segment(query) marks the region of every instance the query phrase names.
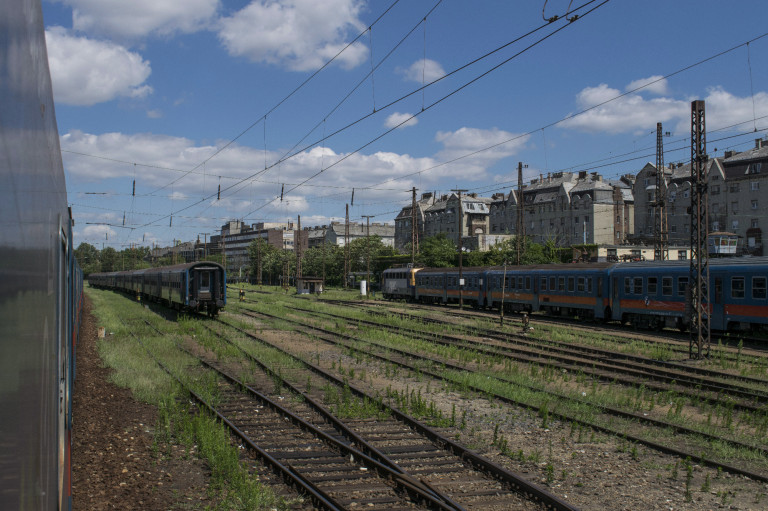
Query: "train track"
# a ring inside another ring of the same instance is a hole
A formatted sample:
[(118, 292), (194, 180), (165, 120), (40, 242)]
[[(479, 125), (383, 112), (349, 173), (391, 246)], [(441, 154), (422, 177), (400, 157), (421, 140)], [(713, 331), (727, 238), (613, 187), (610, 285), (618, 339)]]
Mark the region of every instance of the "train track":
[[(263, 369), (246, 384), (238, 379), (215, 356), (197, 349), (195, 354), (182, 348), (201, 362), (206, 369), (218, 373), (215, 404), (186, 387), (194, 398), (230, 428), (260, 459), (310, 498), (314, 506), (325, 509), (422, 509), (459, 510), (467, 508), (482, 509), (532, 509), (573, 510), (577, 509), (537, 486), (443, 437), (404, 414), (381, 405), (393, 417), (388, 419), (341, 421), (335, 417), (305, 390), (299, 389), (285, 378), (238, 348), (243, 356)], [(259, 392), (255, 387), (267, 388), (275, 385), (276, 377), (300, 399), (286, 405)], [(309, 369), (333, 382), (341, 389), (349, 384), (309, 364)], [(448, 496), (450, 492), (456, 493), (462, 502), (457, 503)], [(370, 400), (359, 388), (353, 390)], [(369, 442), (363, 436), (375, 439)]]
[[(673, 352), (685, 357), (689, 356), (689, 334), (666, 330), (663, 334), (654, 334), (650, 331), (637, 331), (627, 332), (627, 327), (596, 322), (586, 327), (581, 320), (536, 313), (530, 316), (539, 325), (545, 325), (553, 327), (562, 327), (592, 333), (602, 333), (612, 336), (612, 341), (626, 344), (638, 339), (638, 336), (645, 342), (667, 347)], [(713, 333), (713, 342), (722, 342), (718, 348), (732, 360), (736, 360), (739, 354), (763, 358), (768, 357), (768, 338), (733, 334)], [(451, 316), (459, 318), (473, 318), (493, 321), (498, 319), (498, 312), (478, 309), (461, 309), (454, 305), (439, 306), (408, 303), (408, 308), (412, 310), (420, 310), (433, 313), (444, 313), (447, 309)], [(323, 299), (324, 303), (368, 308), (373, 307), (395, 307), (397, 302), (339, 300)], [(455, 324), (458, 323), (422, 317), (425, 322), (443, 322)], [(521, 318), (520, 313), (504, 313), (508, 317)], [(737, 346), (742, 342), (742, 348)]]
[[(425, 375), (454, 384), (457, 383), (446, 375), (446, 371), (464, 372), (468, 368), (450, 364), (440, 360), (429, 359), (422, 353), (417, 354), (395, 349), (390, 346), (383, 346), (351, 336), (330, 331), (298, 321), (259, 312), (255, 316), (276, 320), (287, 321), (299, 327), (314, 337), (326, 342), (341, 346), (346, 349), (356, 350), (368, 356), (377, 358), (387, 363), (395, 364), (410, 370), (415, 374)], [(552, 416), (568, 422), (576, 422), (596, 430), (621, 437), (631, 442), (645, 445), (659, 451), (683, 458), (690, 457), (710, 466), (719, 467), (728, 472), (747, 476), (768, 483), (768, 476), (707, 458), (700, 451), (671, 447), (640, 437), (628, 434), (624, 431), (613, 429), (563, 413), (549, 412)], [(483, 388), (469, 386), (471, 390), (513, 405), (522, 406), (535, 411), (541, 411), (540, 407), (533, 405), (529, 402), (521, 402)], [(659, 421), (653, 421), (636, 414), (628, 414), (633, 415), (632, 419), (649, 423), (655, 422), (657, 427), (672, 428), (681, 433), (688, 433), (695, 436), (701, 435), (700, 431), (691, 430)], [(387, 356), (375, 354), (370, 348), (362, 349), (354, 344), (337, 340), (340, 338), (386, 350)], [(744, 444), (720, 437), (713, 437), (712, 439), (759, 451), (761, 448)], [(422, 362), (429, 361), (432, 365), (428, 367)], [(627, 413), (619, 411), (619, 415)], [(415, 359), (422, 363), (416, 364)]]
[[(337, 434), (343, 435), (345, 440), (381, 463), (414, 478), (418, 475), (419, 481), (430, 488), (439, 487), (445, 501), (454, 503), (458, 508), (466, 507), (477, 509), (505, 509), (523, 507), (528, 500), (550, 509), (575, 509), (570, 505), (521, 477), (475, 454), (401, 411), (391, 408), (364, 391), (310, 363), (302, 360), (266, 340), (226, 322), (220, 322), (227, 327), (236, 330), (242, 335), (266, 345), (299, 362), (303, 366), (298, 372), (285, 369), (276, 372), (240, 348), (243, 356), (263, 369), (262, 385), (268, 387), (278, 378), (296, 395), (302, 396), (302, 402), (293, 404), (294, 414), (307, 415), (306, 407), (312, 407), (313, 413), (322, 415), (316, 423), (323, 422)], [(320, 396), (329, 390), (313, 383), (310, 390), (302, 383), (290, 383), (289, 379), (295, 382), (305, 382), (307, 370), (336, 386), (339, 395), (348, 389), (358, 398), (377, 405), (384, 414), (376, 419), (339, 420), (319, 403)], [(444, 494), (453, 494), (453, 500)]]
[[(755, 385), (764, 384), (762, 380), (723, 373), (678, 364), (656, 361), (647, 358), (586, 346), (564, 345), (532, 339), (524, 335), (508, 334), (500, 335), (492, 330), (451, 326), (454, 331), (461, 330), (468, 336), (482, 337), (480, 341), (454, 335), (442, 334), (438, 336), (417, 329), (354, 318), (338, 314), (288, 306), (303, 313), (318, 314), (364, 325), (400, 333), (431, 342), (470, 349), (489, 356), (505, 356), (524, 362), (552, 366), (562, 370), (577, 372), (604, 382), (616, 382), (663, 392), (671, 388), (680, 394), (745, 411), (760, 412), (768, 399), (768, 393), (758, 392), (740, 385), (722, 380), (734, 379)], [(687, 372), (695, 372), (704, 376), (700, 377), (691, 376)], [(651, 381), (659, 382), (664, 385), (654, 385)], [(490, 340), (497, 341), (489, 345)]]

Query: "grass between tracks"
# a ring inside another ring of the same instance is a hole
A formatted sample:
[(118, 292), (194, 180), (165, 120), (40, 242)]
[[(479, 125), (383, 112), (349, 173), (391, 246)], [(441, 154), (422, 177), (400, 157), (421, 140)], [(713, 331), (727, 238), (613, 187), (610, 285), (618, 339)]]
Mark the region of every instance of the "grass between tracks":
[[(242, 304), (244, 308), (263, 311), (283, 317), (292, 317), (340, 333), (351, 334), (366, 340), (356, 346), (362, 351), (386, 351), (389, 347), (465, 365), (466, 371), (448, 371), (438, 368), (452, 383), (453, 388), (470, 395), (470, 388), (480, 389), (480, 393), (501, 395), (540, 409), (538, 413), (543, 424), (549, 420), (549, 415), (560, 413), (572, 418), (668, 445), (683, 446), (689, 451), (727, 463), (747, 461), (757, 469), (768, 470), (768, 412), (738, 412), (732, 403), (713, 405), (698, 397), (679, 394), (672, 390), (661, 391), (640, 385), (635, 387), (598, 381), (580, 371), (573, 373), (558, 368), (553, 365), (518, 362), (496, 356), (482, 354), (471, 347), (444, 346), (374, 327), (358, 326), (341, 319), (296, 312), (292, 307), (339, 314), (349, 318), (378, 321), (389, 327), (402, 326), (437, 335), (446, 329), (445, 325), (431, 325), (393, 315), (381, 318), (354, 307), (328, 304), (314, 298), (302, 299), (282, 293), (254, 294), (257, 303)], [(591, 334), (548, 327), (529, 337), (544, 344), (561, 342), (592, 345), (640, 354), (653, 358), (665, 360), (672, 357), (672, 352), (659, 345), (640, 340), (615, 342), (607, 340), (600, 334)], [(683, 440), (673, 430), (643, 425), (638, 422), (604, 414), (605, 407), (629, 411), (725, 439), (730, 439), (755, 446), (762, 450), (740, 449), (725, 441), (711, 440), (689, 435)], [(767, 359), (755, 361), (742, 357), (737, 371), (742, 373), (763, 374)], [(488, 318), (464, 322), (471, 328), (498, 328)], [(271, 327), (289, 329), (296, 328), (284, 321), (271, 321)], [(411, 315), (427, 314), (404, 306), (403, 311)], [(714, 363), (724, 370), (731, 362), (718, 362), (716, 355)], [(504, 327), (509, 331), (519, 331), (519, 325)], [(423, 361), (419, 363), (425, 371), (431, 364)], [(347, 291), (346, 299), (357, 298), (355, 294)], [(753, 385), (756, 389), (766, 391), (765, 386)], [(230, 309), (233, 313), (239, 308), (238, 304)]]
[[(207, 413), (195, 409), (191, 414), (187, 394), (177, 382), (163, 370), (153, 358), (160, 360), (173, 374), (196, 392), (209, 399), (216, 399), (216, 379), (210, 372), (202, 370), (195, 360), (177, 347), (181, 334), (179, 324), (168, 321), (127, 297), (113, 292), (86, 288), (100, 325), (106, 328), (107, 336), (98, 342), (98, 351), (106, 366), (112, 369), (111, 379), (117, 385), (129, 388), (138, 399), (158, 407), (158, 420), (155, 430), (154, 450), (157, 456), (169, 455), (172, 444), (181, 444), (207, 462), (212, 472), (210, 490), (215, 510), (286, 509), (287, 505), (266, 486), (259, 482), (252, 462), (241, 460), (237, 445), (231, 440), (227, 429)], [(147, 321), (162, 333), (155, 332), (143, 322)]]

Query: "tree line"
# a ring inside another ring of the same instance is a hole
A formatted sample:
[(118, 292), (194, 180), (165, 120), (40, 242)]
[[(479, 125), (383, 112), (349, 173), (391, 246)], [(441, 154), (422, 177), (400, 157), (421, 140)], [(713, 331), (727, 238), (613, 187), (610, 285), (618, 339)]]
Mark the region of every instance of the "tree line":
[[(118, 251), (109, 246), (101, 250), (87, 243), (81, 243), (75, 251), (77, 260), (86, 275), (91, 273), (130, 270), (175, 264), (181, 261), (166, 257), (151, 263), (147, 260), (151, 251), (150, 247), (133, 247)], [(411, 246), (406, 246), (403, 254), (384, 244), (380, 236), (355, 239), (349, 243), (350, 263), (350, 272), (363, 273), (370, 269), (372, 282), (377, 282), (382, 271), (393, 266), (401, 266), (411, 262)], [(260, 262), (262, 284), (280, 285), (286, 269), (291, 277), (296, 275), (297, 263), (295, 251), (276, 248), (262, 239), (256, 239), (248, 248), (250, 263), (247, 273), (250, 282), (257, 282)], [(302, 251), (302, 276), (325, 277), (326, 286), (343, 286), (345, 248), (334, 244), (327, 244)], [(415, 264), (424, 267), (456, 267), (460, 263), (456, 244), (442, 233), (425, 239), (420, 244)], [(515, 238), (496, 244), (486, 251), (470, 251), (462, 254), (464, 267), (512, 265), (517, 263), (517, 244)], [(571, 248), (559, 248), (552, 242), (538, 244), (525, 239), (521, 249), (521, 264), (543, 264), (571, 261)], [(222, 263), (222, 255), (216, 254), (204, 259)]]

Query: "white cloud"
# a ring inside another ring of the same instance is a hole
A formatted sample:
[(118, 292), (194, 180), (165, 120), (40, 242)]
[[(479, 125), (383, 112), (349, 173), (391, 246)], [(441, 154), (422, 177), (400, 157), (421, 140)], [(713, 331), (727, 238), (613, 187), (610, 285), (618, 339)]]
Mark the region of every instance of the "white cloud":
[(422, 59), (414, 62), (411, 66), (406, 69), (401, 68), (396, 71), (401, 74), (408, 80), (420, 83), (424, 82), (429, 83), (439, 78), (443, 77), (446, 73), (439, 63), (430, 59)]
[(577, 96), (576, 101), (581, 110), (591, 108), (593, 109), (562, 122), (559, 126), (593, 132), (624, 133), (655, 128), (657, 122), (675, 122), (689, 115), (690, 106), (687, 101), (668, 98), (655, 98), (647, 100), (637, 94), (630, 94), (606, 103), (601, 104), (619, 96), (621, 92), (603, 83), (598, 86), (585, 88)]
[(147, 117), (153, 119), (162, 118), (163, 116), (162, 110), (154, 109), (152, 110), (148, 110), (147, 113)]
[[(768, 116), (768, 92), (759, 92), (754, 95), (754, 114), (753, 110), (753, 102), (751, 97), (737, 97), (719, 87), (709, 88), (705, 102), (707, 122), (707, 127), (713, 129), (743, 123), (736, 128), (745, 131), (752, 131), (755, 125), (750, 119)], [(765, 118), (756, 122), (758, 129), (766, 127), (768, 123)]]
[(668, 94), (668, 85), (667, 80), (660, 75), (655, 75), (647, 78), (642, 78), (631, 82), (625, 87), (625, 91), (632, 91), (641, 87), (644, 87), (640, 90), (642, 91), (653, 93), (659, 95)]
[(63, 27), (52, 27), (46, 31), (49, 64), (56, 102), (74, 105), (88, 106), (112, 100), (119, 97), (141, 98), (151, 93), (153, 89), (145, 83), (151, 72), (150, 64), (139, 55), (113, 43), (72, 36)]
[(438, 155), (438, 160), (445, 161), (469, 155), (449, 165), (459, 177), (476, 180), (487, 178), (486, 170), (500, 160), (515, 154), (524, 147), (530, 136), (513, 133), (495, 128), (488, 130), (463, 127), (453, 132), (438, 132), (435, 139), (445, 147)]
[[(594, 107), (590, 110), (559, 123), (561, 127), (581, 130), (589, 132), (628, 133), (654, 129), (658, 121), (668, 126), (674, 126), (673, 130), (677, 133), (690, 132), (690, 98), (680, 99), (669, 97), (660, 97), (647, 100), (638, 94), (628, 94), (619, 98), (621, 92), (603, 83), (596, 87), (586, 87), (576, 97), (577, 106), (582, 110)], [(753, 105), (751, 97), (737, 97), (720, 87), (708, 88), (705, 100), (707, 112), (707, 125), (713, 129), (733, 125), (747, 121), (753, 117)], [(768, 94), (764, 92), (757, 92), (754, 99), (756, 117), (768, 115)], [(747, 131), (753, 128), (753, 123), (746, 123), (737, 129)], [(647, 83), (653, 77), (632, 83)], [(764, 125), (765, 121), (760, 121), (757, 126)]]
[(411, 126), (415, 126), (418, 122), (418, 118), (409, 113), (403, 113), (395, 112), (387, 117), (385, 121), (385, 127), (389, 128), (393, 128), (398, 127), (401, 129)]
[[(333, 204), (349, 199), (352, 187), (356, 189), (355, 206), (369, 204), (395, 204), (410, 200), (410, 187), (415, 186), (425, 190), (442, 188), (445, 179), (475, 180), (488, 178), (487, 169), (502, 159), (519, 151), (526, 142), (527, 136), (423, 173), (419, 173), (449, 159), (514, 138), (515, 134), (496, 129), (485, 130), (465, 128), (452, 132), (440, 132), (436, 139), (443, 144), (443, 150), (433, 157), (417, 157), (392, 152), (360, 153), (339, 153), (327, 147), (315, 148), (301, 153), (256, 178), (253, 182), (236, 183), (263, 170), (263, 164), (254, 166), (254, 162), (264, 162), (263, 150), (233, 145), (216, 157), (203, 174), (203, 167), (185, 174), (216, 151), (217, 146), (196, 144), (189, 139), (148, 133), (138, 134), (106, 133), (99, 135), (73, 131), (61, 136), (65, 167), (74, 186), (84, 182), (98, 182), (101, 187), (121, 190), (108, 207), (122, 210), (131, 206), (124, 197), (130, 198), (131, 180), (136, 179), (137, 199), (147, 213), (155, 214), (193, 204), (203, 197), (209, 198), (174, 220), (174, 227), (183, 227), (187, 221), (203, 226), (203, 218), (209, 218), (211, 227), (215, 227), (219, 218), (286, 218), (321, 208), (324, 199)], [(110, 160), (83, 156), (71, 152), (107, 156)], [(274, 161), (281, 155), (268, 152), (267, 161)], [(219, 181), (222, 187), (221, 200), (215, 200)], [(152, 164), (147, 167), (112, 160)], [(305, 186), (294, 187), (317, 173)], [(283, 183), (285, 187), (283, 202), (279, 201)], [(185, 220), (184, 215), (192, 215), (196, 220)], [(165, 185), (183, 176), (171, 186)], [(338, 214), (337, 208), (327, 214)]]
[[(279, 65), (295, 71), (306, 71), (318, 68), (345, 47), (348, 36), (365, 29), (365, 24), (357, 18), (363, 4), (358, 0), (325, 0), (321, 3), (314, 0), (255, 0), (232, 16), (219, 19), (219, 38), (231, 55), (245, 57), (253, 61)], [(352, 68), (366, 60), (368, 53), (364, 44), (357, 42), (345, 50), (335, 61), (344, 67)]]
[(106, 241), (112, 238), (116, 235), (116, 231), (107, 225), (88, 225), (82, 229), (81, 233), (81, 237), (86, 239), (91, 239), (102, 240)]
[(178, 32), (189, 33), (205, 28), (217, 11), (219, 4), (218, 0), (97, 0), (60, 0), (73, 9), (73, 28), (80, 31), (102, 35), (120, 39), (132, 39), (144, 37), (151, 34), (168, 35)]

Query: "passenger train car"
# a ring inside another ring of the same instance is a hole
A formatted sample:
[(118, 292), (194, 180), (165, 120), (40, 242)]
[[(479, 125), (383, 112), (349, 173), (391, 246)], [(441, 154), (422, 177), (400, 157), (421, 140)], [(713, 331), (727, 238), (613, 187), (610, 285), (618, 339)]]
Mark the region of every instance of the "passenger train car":
[[(463, 303), (476, 307), (498, 308), (502, 306), (509, 311), (545, 312), (551, 314), (629, 323), (642, 328), (672, 327), (685, 330), (690, 322), (690, 295), (689, 291), (690, 267), (688, 261), (664, 261), (660, 262), (607, 263), (466, 268), (462, 270), (463, 286), (459, 286), (459, 273), (457, 268), (394, 268), (383, 271), (382, 284), (386, 298), (441, 304), (458, 303), (460, 294)], [(768, 327), (768, 258), (710, 259), (710, 327), (715, 330), (751, 329)]]
[(0, 501), (3, 509), (29, 509), (54, 510), (71, 509), (70, 454), (72, 426), (72, 392), (75, 373), (75, 356), (82, 305), (82, 274), (74, 258), (71, 214), (69, 210), (47, 59), (40, 0), (12, 0), (0, 3), (0, 170), (0, 298), (0, 451)]
[(175, 309), (207, 313), (212, 316), (217, 315), (219, 310), (226, 305), (226, 277), (224, 267), (218, 263), (203, 261), (156, 268), (127, 271), (91, 274), (88, 278), (89, 286), (119, 290), (148, 300), (161, 302)]

